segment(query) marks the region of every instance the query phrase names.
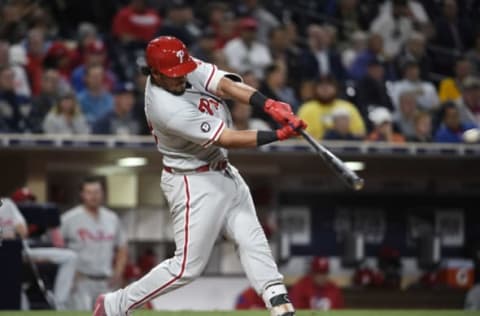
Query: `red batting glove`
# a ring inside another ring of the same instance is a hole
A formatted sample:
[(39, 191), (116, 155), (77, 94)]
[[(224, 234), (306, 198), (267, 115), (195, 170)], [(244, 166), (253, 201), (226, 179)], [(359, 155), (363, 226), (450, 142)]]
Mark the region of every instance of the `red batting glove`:
[(293, 114), (291, 107), (289, 104), (271, 99), (267, 99), (264, 106), (264, 111), (268, 114), (278, 123), (283, 126), (283, 125), (287, 124), (289, 119)]
[(281, 128), (276, 130), (277, 138), (280, 140), (284, 140), (293, 137), (299, 136), (299, 131), (300, 129), (304, 129), (308, 126), (307, 125), (303, 120), (299, 119), (295, 116), (294, 115), (294, 119), (293, 119), (286, 125), (285, 125)]

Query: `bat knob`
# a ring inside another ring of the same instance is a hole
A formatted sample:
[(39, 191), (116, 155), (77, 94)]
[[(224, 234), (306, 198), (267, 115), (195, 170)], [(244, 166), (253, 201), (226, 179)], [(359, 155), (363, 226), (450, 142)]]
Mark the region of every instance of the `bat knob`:
[(363, 189), (364, 185), (364, 179), (360, 178), (356, 178), (355, 180), (354, 178), (353, 184), (353, 188), (355, 191), (359, 191), (359, 190)]

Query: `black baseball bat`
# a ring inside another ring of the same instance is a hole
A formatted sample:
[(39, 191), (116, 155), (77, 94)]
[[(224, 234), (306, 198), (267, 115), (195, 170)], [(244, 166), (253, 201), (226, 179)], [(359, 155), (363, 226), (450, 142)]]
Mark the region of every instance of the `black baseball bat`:
[(344, 162), (337, 157), (326, 148), (315, 140), (306, 130), (300, 129), (299, 132), (303, 137), (315, 150), (331, 169), (351, 188), (356, 191), (361, 190), (364, 186), (364, 180), (358, 176), (355, 172), (347, 167)]

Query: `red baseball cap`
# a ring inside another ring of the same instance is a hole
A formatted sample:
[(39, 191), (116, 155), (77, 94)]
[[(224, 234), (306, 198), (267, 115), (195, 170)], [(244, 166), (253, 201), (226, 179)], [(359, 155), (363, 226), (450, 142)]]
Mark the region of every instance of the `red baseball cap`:
[(316, 273), (320, 273), (325, 274), (329, 272), (329, 262), (328, 258), (324, 257), (315, 257), (312, 259), (311, 266), (311, 272)]
[(88, 43), (86, 47), (85, 48), (85, 52), (88, 54), (102, 54), (106, 52), (106, 48), (104, 43), (103, 42), (99, 40), (95, 40), (95, 41)]
[(58, 41), (54, 41), (56, 42), (52, 43), (47, 52), (47, 55), (53, 57), (58, 58), (65, 57), (69, 57), (70, 55), (70, 51), (64, 43)]
[(36, 197), (31, 190), (27, 187), (23, 187), (18, 189), (11, 195), (11, 198), (14, 202), (19, 203), (17, 202), (35, 201), (36, 199)]
[(239, 22), (239, 28), (243, 30), (246, 29), (257, 29), (258, 27), (258, 23), (254, 18), (250, 17), (244, 17), (246, 18), (242, 18)]

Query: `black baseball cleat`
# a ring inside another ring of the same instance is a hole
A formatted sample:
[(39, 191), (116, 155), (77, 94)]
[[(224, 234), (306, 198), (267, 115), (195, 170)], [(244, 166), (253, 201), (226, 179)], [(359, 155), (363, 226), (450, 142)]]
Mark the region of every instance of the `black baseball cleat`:
[(295, 316), (295, 310), (289, 299), (287, 294), (282, 294), (274, 297), (270, 299), (270, 303), (272, 307), (270, 310), (271, 314), (271, 316)]

